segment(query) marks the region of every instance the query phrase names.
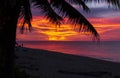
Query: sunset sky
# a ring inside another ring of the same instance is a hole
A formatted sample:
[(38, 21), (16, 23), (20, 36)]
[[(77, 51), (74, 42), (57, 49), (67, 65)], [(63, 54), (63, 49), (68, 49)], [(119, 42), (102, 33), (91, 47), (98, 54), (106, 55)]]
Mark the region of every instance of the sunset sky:
[[(34, 8), (32, 8), (33, 16), (32, 24), (33, 28), (33, 30), (32, 32), (26, 31), (22, 35), (19, 31), (19, 26), (18, 29), (17, 36), (17, 40), (21, 40), (37, 41), (42, 40), (42, 41), (46, 40), (57, 41), (92, 41), (92, 40), (91, 36), (86, 33), (79, 32), (81, 33), (74, 31), (77, 30), (73, 28), (74, 26), (70, 24), (62, 24), (60, 27), (56, 28), (56, 26), (45, 19), (38, 9)], [(106, 3), (102, 3), (96, 4), (98, 3), (91, 3), (93, 4), (88, 3), (87, 5), (89, 6), (91, 10), (90, 13), (87, 13), (81, 10), (77, 5), (72, 5), (83, 14), (93, 25), (100, 35), (101, 41), (119, 41), (120, 39), (120, 35), (119, 37), (120, 31), (120, 10), (114, 9), (116, 8), (109, 8), (107, 4), (106, 6)]]

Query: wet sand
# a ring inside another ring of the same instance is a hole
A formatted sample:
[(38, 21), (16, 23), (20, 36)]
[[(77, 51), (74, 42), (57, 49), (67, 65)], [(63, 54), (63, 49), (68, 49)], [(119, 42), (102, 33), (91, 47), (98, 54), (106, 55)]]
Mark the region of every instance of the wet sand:
[(25, 70), (29, 75), (40, 78), (120, 78), (120, 63), (107, 61), (102, 60), (88, 57), (72, 55), (68, 54), (66, 54), (55, 52), (45, 50), (33, 49), (22, 47), (17, 47), (16, 50), (16, 65), (20, 67), (21, 70)]

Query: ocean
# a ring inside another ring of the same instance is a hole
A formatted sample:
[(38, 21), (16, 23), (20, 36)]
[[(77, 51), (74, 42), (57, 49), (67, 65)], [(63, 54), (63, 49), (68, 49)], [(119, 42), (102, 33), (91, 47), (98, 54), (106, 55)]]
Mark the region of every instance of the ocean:
[(88, 41), (18, 41), (19, 44), (23, 44), (24, 47), (32, 48), (37, 49), (42, 49), (46, 50), (55, 51), (63, 53), (71, 54), (76, 55), (85, 56), (89, 57), (96, 58), (104, 60), (116, 62), (120, 62), (120, 41), (102, 41), (99, 43)]

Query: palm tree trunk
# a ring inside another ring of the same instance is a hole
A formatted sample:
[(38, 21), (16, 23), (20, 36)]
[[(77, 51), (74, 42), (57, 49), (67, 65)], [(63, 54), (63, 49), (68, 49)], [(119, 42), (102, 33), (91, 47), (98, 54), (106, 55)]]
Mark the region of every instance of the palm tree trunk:
[(0, 39), (1, 37), (0, 41), (2, 48), (2, 52), (4, 53), (2, 53), (4, 56), (4, 68), (3, 66), (4, 70), (3, 68), (3, 74), (4, 74), (3, 78), (14, 78), (14, 74), (15, 72), (14, 71), (15, 67), (14, 69), (15, 65), (14, 59), (15, 57), (15, 49), (14, 51), (15, 45), (16, 33), (17, 19), (18, 18), (10, 17), (11, 18), (7, 21), (4, 22), (6, 23), (2, 25), (2, 31), (0, 33)]
[[(15, 52), (14, 48), (16, 47), (14, 47), (15, 43), (16, 31), (16, 27), (15, 26), (12, 30), (8, 29), (10, 27), (6, 28), (6, 35), (5, 33), (6, 37), (5, 42), (6, 42), (5, 47), (5, 51), (6, 49), (5, 54), (5, 59), (6, 57), (5, 62), (5, 73), (7, 74), (5, 78), (14, 78), (14, 66), (15, 68), (14, 64), (15, 65), (14, 61), (15, 55), (14, 56)], [(10, 25), (14, 26), (17, 24), (13, 25), (11, 23)]]

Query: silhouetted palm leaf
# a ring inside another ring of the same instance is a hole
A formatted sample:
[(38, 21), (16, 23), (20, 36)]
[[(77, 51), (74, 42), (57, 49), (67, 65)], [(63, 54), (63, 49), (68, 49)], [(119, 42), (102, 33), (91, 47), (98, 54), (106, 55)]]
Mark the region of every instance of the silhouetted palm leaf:
[(60, 1), (56, 0), (51, 0), (51, 4), (58, 9), (60, 13), (61, 13), (66, 17), (68, 17), (69, 21), (75, 24), (79, 24), (80, 26), (80, 30), (85, 32), (88, 31), (86, 32), (91, 32), (93, 36), (97, 39), (99, 39), (99, 36), (97, 32), (94, 28), (92, 24), (88, 21), (87, 20), (83, 15), (74, 8), (68, 3), (64, 0), (58, 0)]
[(118, 8), (120, 8), (120, 0), (106, 0), (107, 2), (117, 7)]
[(120, 8), (120, 0), (82, 0), (85, 2), (107, 2), (107, 3), (112, 5), (118, 8)]
[(80, 0), (67, 0), (68, 2), (80, 5), (81, 7), (82, 5), (83, 11), (84, 9), (87, 13), (89, 11), (89, 7), (86, 5), (84, 1)]
[(21, 0), (20, 3), (21, 1), (20, 5), (20, 9), (21, 15), (20, 15), (22, 19), (23, 17), (23, 24), (21, 29), (22, 31), (20, 32), (23, 32), (25, 24), (28, 24), (29, 28), (30, 31), (31, 29), (31, 25), (32, 27), (31, 22), (32, 16), (30, 4), (29, 0)]
[(81, 0), (66, 0), (69, 1), (71, 3), (77, 4), (81, 6), (82, 6), (83, 10), (85, 10), (87, 13), (89, 11), (89, 7), (85, 4), (85, 2)]
[(51, 7), (48, 1), (49, 0), (32, 0), (32, 1), (36, 7), (37, 5), (38, 9), (39, 7), (40, 9), (50, 21), (58, 25), (60, 25), (61, 21), (63, 20), (62, 17), (61, 17), (55, 12), (54, 11)]

